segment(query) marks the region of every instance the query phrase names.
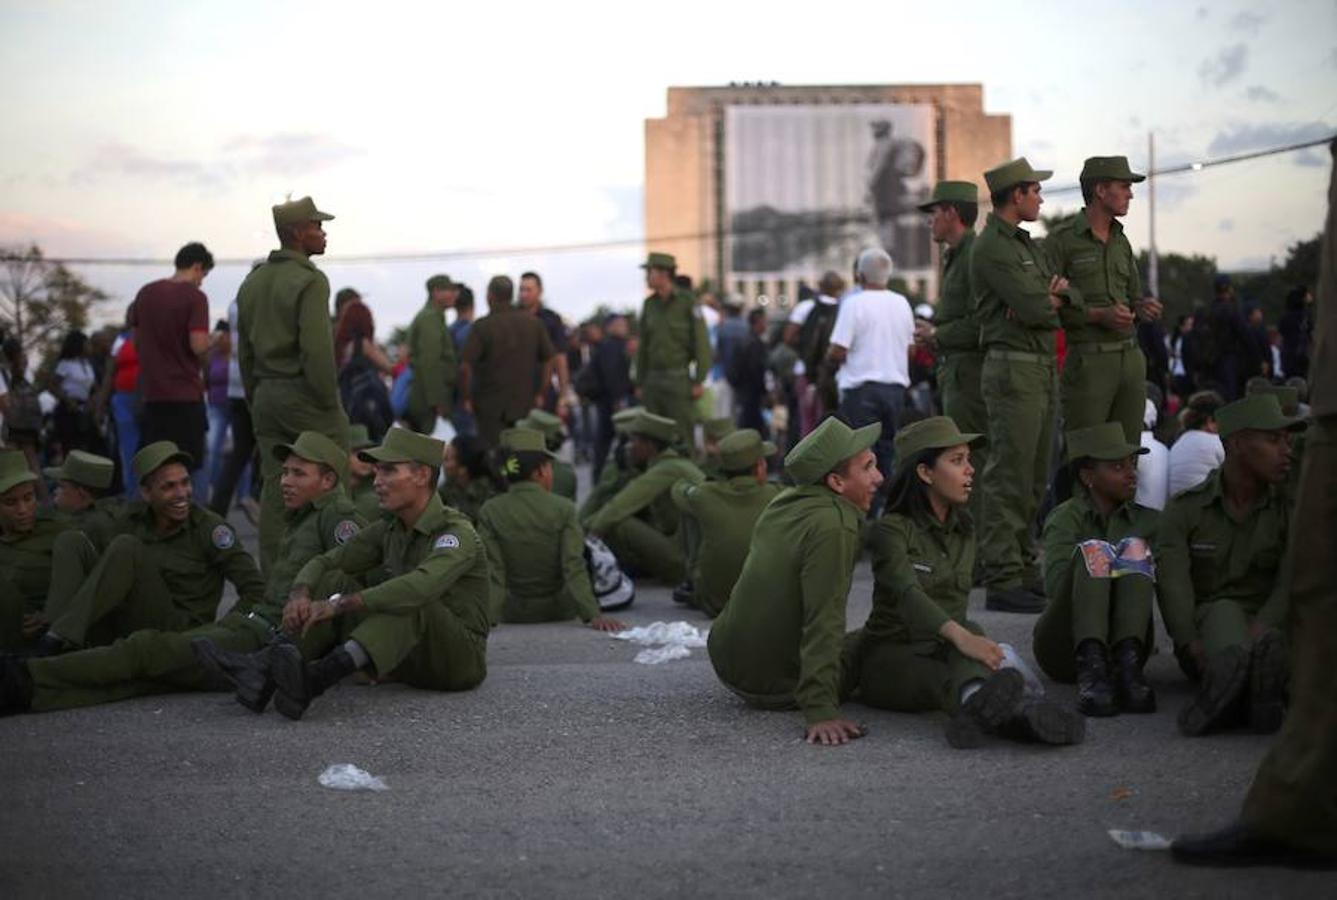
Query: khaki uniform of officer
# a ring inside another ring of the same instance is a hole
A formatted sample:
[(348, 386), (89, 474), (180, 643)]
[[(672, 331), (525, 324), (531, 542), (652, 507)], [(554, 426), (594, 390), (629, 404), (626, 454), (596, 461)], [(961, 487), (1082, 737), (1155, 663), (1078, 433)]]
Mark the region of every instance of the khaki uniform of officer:
[[(633, 376), (640, 393), (641, 401), (649, 412), (675, 421), (683, 439), (690, 444), (696, 419), (696, 405), (691, 393), (692, 387), (703, 383), (712, 365), (712, 354), (707, 330), (692, 293), (675, 288), (667, 300), (654, 293), (644, 300), (639, 319), (639, 341), (635, 358)], [(676, 269), (676, 260), (671, 254), (650, 253), (641, 268)]]
[(626, 424), (640, 414), (641, 407), (629, 407), (614, 413), (612, 419), (614, 432), (619, 436), (619, 442), (610, 458), (610, 464), (605, 466), (599, 480), (579, 508), (579, 518), (583, 527), (588, 528), (591, 519), (639, 473), (626, 458)]
[[(1133, 250), (1120, 221), (1111, 219), (1107, 242), (1096, 237), (1084, 211), (1057, 228), (1044, 242), (1057, 274), (1063, 276), (1080, 292), (1085, 308), (1064, 307), (1059, 314), (1067, 339), (1067, 354), (1060, 384), (1061, 405), (1065, 429), (1075, 430), (1114, 421), (1121, 424), (1128, 442), (1138, 444), (1142, 430), (1146, 396), (1146, 362), (1131, 325), (1120, 331), (1087, 320), (1088, 309), (1121, 304), (1136, 311), (1142, 299), (1142, 286)], [(1093, 157), (1086, 160), (1080, 176), (1081, 182), (1112, 181), (1143, 182), (1146, 176), (1130, 171), (1126, 157)]]
[[(383, 516), (346, 543), (310, 560), (294, 578), (293, 588), (307, 587), (317, 599), (325, 592), (321, 588), (332, 573), (340, 573), (368, 585), (360, 591), (366, 611), (336, 618), (337, 628), (320, 640), (309, 640), (302, 648), (308, 659), (317, 657), (346, 640), (356, 641), (367, 653), (377, 674), (418, 687), (446, 691), (471, 689), (483, 681), (486, 674), (486, 644), (490, 628), (488, 563), (482, 542), (466, 516), (445, 506), (434, 492), (417, 521), (409, 528), (396, 516)], [(397, 427), (389, 430), (383, 444), (360, 454), (369, 462), (416, 462), (435, 467), (442, 462), (444, 447), (441, 441)]]
[(566, 431), (561, 419), (552, 413), (542, 409), (536, 408), (530, 410), (526, 416), (517, 422), (517, 427), (536, 430), (543, 434), (547, 449), (552, 452), (553, 480), (552, 493), (575, 503), (577, 497), (577, 476), (573, 465), (557, 457), (556, 453), (566, 438)]
[[(273, 563), (283, 528), (283, 510), (279, 481), (281, 471), (273, 452), (278, 445), (293, 442), (302, 431), (316, 431), (345, 447), (349, 422), (341, 405), (329, 314), (329, 281), (306, 254), (282, 249), (271, 252), (266, 262), (250, 272), (238, 290), (238, 360), (260, 453), (261, 477), (260, 562), (265, 571)], [(334, 217), (317, 209), (309, 197), (272, 207), (276, 228), (312, 221), (330, 221)]]
[(863, 510), (827, 488), (822, 480), (836, 465), (873, 446), (882, 431), (879, 422), (854, 430), (832, 416), (811, 432), (785, 457), (785, 468), (797, 485), (776, 496), (757, 521), (748, 555), (729, 600), (709, 632), (708, 653), (718, 678), (749, 704), (764, 709), (800, 709), (809, 725), (837, 718), (839, 705), (853, 689), (854, 679), (844, 652), (847, 598), (859, 549)]
[[(334, 489), (298, 510), (287, 511), (279, 553), (265, 585), (263, 597), (253, 605), (246, 596), (222, 619), (181, 632), (146, 629), (137, 631), (109, 646), (28, 661), (28, 669), (33, 685), (31, 708), (37, 712), (107, 703), (139, 696), (179, 691), (211, 689), (212, 683), (191, 652), (192, 640), (205, 637), (223, 649), (244, 653), (260, 650), (277, 634), (294, 576), (313, 557), (347, 543), (365, 523), (339, 484)], [(290, 454), (329, 466), (345, 478), (347, 458), (342, 449), (317, 432), (304, 432), (293, 445), (282, 445), (275, 451), (285, 459)], [(348, 580), (328, 585), (330, 590), (348, 590), (354, 586)]]
[(540, 388), (541, 374), (549, 360), (558, 352), (541, 320), (516, 306), (492, 306), (487, 315), (474, 321), (461, 353), (462, 360), (471, 367), (472, 377), (470, 387), (479, 436), (490, 446), (496, 446), (501, 431), (517, 422), (531, 408)]
[[(72, 528), (68, 520), (39, 511), (33, 529), (26, 533), (0, 535), (0, 651), (15, 651), (24, 649), (23, 616), (41, 611), (50, 587), (54, 547), (60, 535)], [(37, 482), (38, 476), (29, 469), (25, 455), (20, 451), (0, 450), (0, 495), (22, 485)]]
[[(1026, 232), (991, 213), (971, 252), (970, 272), (985, 355), (981, 384), (988, 415), (989, 458), (982, 477), (983, 508), (979, 547), (986, 587), (1006, 591), (1039, 581), (1031, 529), (1050, 474), (1050, 456), (1056, 410), (1055, 336), (1061, 321), (1049, 302), (1049, 285), (1054, 272), (1044, 251)], [(1053, 172), (1034, 170), (1023, 157), (984, 173), (991, 194), (1022, 183), (1046, 181)], [(1073, 291), (1066, 304), (1081, 310), (1080, 295)]]
[[(114, 478), (116, 464), (110, 459), (80, 450), (74, 450), (67, 455), (61, 466), (42, 469), (48, 479), (56, 481), (69, 481), (88, 489), (96, 495), (110, 489)], [(119, 497), (99, 497), (88, 507), (74, 514), (63, 514), (73, 525), (76, 531), (82, 533), (100, 553), (117, 533), (119, 520), (127, 511), (128, 505)]]
[[(506, 493), (498, 495), (484, 504), (477, 520), (477, 529), (486, 549), (491, 583), (491, 605), (493, 621), (520, 623), (561, 621), (577, 617), (586, 624), (601, 615), (599, 605), (594, 595), (584, 557), (584, 537), (573, 503), (531, 480), (511, 483)], [(551, 459), (543, 434), (536, 430), (518, 427), (501, 433), (501, 448), (509, 456), (517, 452), (544, 453)]]
[(437, 275), (427, 280), (428, 299), (410, 323), (406, 340), (412, 376), (407, 413), (407, 417), (415, 429), (429, 435), (434, 429), (439, 407), (449, 412), (457, 375), (457, 365), (454, 344), (445, 323), (445, 311), (434, 303), (431, 296), (433, 291), (449, 289), (453, 284), (447, 276)]
[[(346, 491), (353, 503), (359, 516), (364, 523), (368, 523), (380, 517), (381, 513), (379, 502), (374, 489), (374, 473), (354, 484), (350, 476), (346, 484)], [(356, 453), (377, 445), (370, 439), (369, 432), (365, 425), (353, 424), (349, 430), (349, 453)]]
[(667, 446), (648, 465), (645, 472), (633, 478), (590, 519), (586, 526), (589, 531), (602, 537), (624, 568), (648, 574), (662, 582), (675, 586), (684, 578), (685, 562), (679, 531), (680, 514), (671, 497), (671, 489), (680, 479), (699, 484), (705, 477), (694, 464), (677, 453), (670, 445), (676, 440), (678, 432), (676, 422), (643, 410), (623, 427), (629, 435), (645, 435)]
[(730, 434), (719, 443), (720, 479), (701, 483), (682, 481), (673, 486), (671, 498), (680, 511), (687, 574), (693, 586), (692, 605), (712, 617), (719, 615), (727, 602), (748, 554), (755, 524), (766, 507), (782, 490), (780, 485), (769, 482), (758, 483), (754, 471), (757, 462), (774, 454), (777, 448), (753, 429), (743, 429)]

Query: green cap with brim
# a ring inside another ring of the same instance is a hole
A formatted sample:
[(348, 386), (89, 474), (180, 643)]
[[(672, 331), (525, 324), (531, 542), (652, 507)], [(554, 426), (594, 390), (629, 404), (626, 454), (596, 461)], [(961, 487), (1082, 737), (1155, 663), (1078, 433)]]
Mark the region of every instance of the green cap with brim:
[(722, 468), (726, 471), (738, 471), (752, 468), (758, 460), (767, 458), (778, 452), (775, 443), (764, 440), (756, 429), (741, 429), (733, 432), (722, 439), (719, 446), (719, 456)]
[(327, 465), (338, 475), (340, 482), (346, 480), (348, 458), (347, 454), (339, 445), (323, 434), (313, 431), (303, 431), (292, 444), (278, 444), (273, 449), (273, 455), (282, 464), (291, 454), (311, 462)]
[(881, 423), (874, 423), (854, 430), (836, 417), (829, 417), (805, 437), (789, 452), (784, 461), (786, 470), (797, 485), (815, 484), (840, 463), (871, 447), (881, 434)]
[(937, 416), (918, 421), (904, 427), (897, 431), (894, 441), (897, 473), (903, 468), (904, 464), (926, 449), (940, 449), (972, 444), (980, 440), (984, 435), (977, 433), (964, 433), (960, 431), (954, 420), (946, 416)]
[(39, 481), (38, 476), (29, 469), (26, 456), (21, 450), (0, 451), (0, 495), (17, 486), (27, 483)]
[(279, 204), (272, 207), (273, 220), (276, 227), (281, 227), (314, 221), (326, 221), (335, 219), (333, 215), (318, 210), (312, 198), (308, 196), (300, 199)]
[(1092, 157), (1085, 160), (1080, 176), (1080, 181), (1085, 182), (1110, 181), (1123, 181), (1132, 183), (1145, 182), (1146, 176), (1131, 170), (1126, 156), (1110, 156), (1108, 157)]
[(366, 426), (361, 424), (350, 424), (348, 432), (348, 443), (350, 451), (354, 452), (376, 446), (376, 444), (370, 437), (369, 432)]
[(389, 430), (380, 446), (360, 451), (357, 456), (364, 461), (375, 463), (390, 463), (413, 462), (438, 468), (442, 466), (445, 446), (442, 441), (395, 425)]
[(718, 442), (737, 431), (737, 427), (733, 419), (728, 417), (706, 419), (703, 425), (704, 434), (711, 440)]
[(66, 457), (61, 466), (44, 468), (43, 473), (46, 477), (58, 481), (70, 481), (83, 486), (101, 491), (110, 488), (114, 477), (115, 464), (111, 459), (81, 450), (72, 450)]
[(638, 408), (638, 413), (629, 420), (624, 427), (626, 433), (632, 435), (640, 435), (651, 438), (665, 444), (671, 444), (678, 438), (676, 420), (647, 412), (643, 408)]
[(663, 269), (676, 269), (676, 258), (671, 254), (659, 252), (652, 252), (647, 255), (646, 262), (641, 265), (641, 268), (646, 269), (656, 268)]
[(1298, 388), (1292, 386), (1276, 385), (1268, 383), (1246, 385), (1246, 395), (1265, 394), (1270, 394), (1276, 397), (1279, 405), (1284, 415), (1293, 416), (1298, 410), (1300, 401)]
[(1106, 461), (1121, 460), (1133, 455), (1142, 455), (1150, 452), (1148, 448), (1128, 442), (1121, 423), (1109, 422), (1066, 432), (1067, 459), (1070, 464), (1081, 459), (1092, 459)]
[(986, 183), (991, 194), (1025, 183), (1038, 183), (1050, 179), (1053, 174), (1052, 170), (1035, 170), (1024, 156), (985, 172)]
[(443, 290), (453, 288), (454, 284), (452, 280), (448, 275), (442, 274), (437, 274), (426, 280), (426, 289), (430, 292), (434, 290)]
[(173, 441), (159, 441), (143, 447), (132, 459), (132, 468), (137, 482), (143, 484), (151, 474), (169, 463), (181, 463), (188, 471), (194, 466), (194, 460), (191, 454), (181, 450)]
[(1215, 415), (1219, 435), (1223, 440), (1233, 434), (1245, 430), (1274, 431), (1278, 430), (1299, 431), (1307, 428), (1307, 423), (1302, 419), (1285, 415), (1275, 394), (1259, 392), (1218, 408)]
[(627, 433), (627, 425), (635, 418), (639, 415), (640, 407), (628, 407), (614, 413), (611, 418), (613, 423), (615, 433), (623, 434)]
[(549, 457), (555, 459), (556, 455), (547, 449), (545, 436), (541, 431), (525, 426), (519, 426), (503, 430), (500, 436), (500, 444), (503, 449), (511, 453), (520, 452), (533, 452), (542, 453)]
[(547, 438), (565, 436), (566, 432), (563, 422), (557, 415), (539, 408), (534, 408), (529, 411), (526, 416), (517, 422), (517, 427), (532, 429), (540, 432)]
[(963, 181), (937, 181), (929, 199), (917, 207), (921, 212), (931, 212), (939, 203), (978, 203), (978, 189), (975, 183)]

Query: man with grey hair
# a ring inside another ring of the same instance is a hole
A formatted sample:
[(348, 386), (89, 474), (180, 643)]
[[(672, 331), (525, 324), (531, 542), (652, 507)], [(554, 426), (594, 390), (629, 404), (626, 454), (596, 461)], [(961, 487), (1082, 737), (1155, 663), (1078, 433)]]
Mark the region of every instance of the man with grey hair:
[(855, 428), (877, 422), (882, 426), (881, 434), (873, 448), (879, 469), (890, 484), (895, 429), (909, 382), (909, 352), (914, 339), (914, 320), (910, 303), (904, 295), (886, 289), (892, 270), (892, 259), (880, 246), (863, 250), (857, 259), (856, 274), (861, 290), (842, 301), (830, 338), (829, 359), (840, 367), (835, 379), (840, 393), (839, 413), (848, 424)]

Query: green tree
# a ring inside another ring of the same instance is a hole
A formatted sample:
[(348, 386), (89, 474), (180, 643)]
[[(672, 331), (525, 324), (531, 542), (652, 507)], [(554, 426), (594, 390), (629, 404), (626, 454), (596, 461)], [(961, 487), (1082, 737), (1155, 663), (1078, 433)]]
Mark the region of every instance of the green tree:
[(65, 333), (70, 330), (87, 328), (92, 308), (110, 298), (106, 293), (90, 285), (63, 264), (47, 261), (36, 244), (25, 248), (0, 248), (0, 329), (20, 342), (31, 360), (44, 359), (53, 355)]
[[(1199, 255), (1186, 255), (1175, 253), (1159, 253), (1158, 258), (1158, 288), (1159, 298), (1165, 306), (1165, 316), (1167, 330), (1173, 327), (1174, 322), (1179, 316), (1190, 314), (1195, 307), (1208, 303), (1213, 297), (1213, 282), (1218, 270), (1214, 259)], [(1148, 253), (1144, 250), (1138, 257), (1139, 272), (1145, 284), (1150, 263)]]

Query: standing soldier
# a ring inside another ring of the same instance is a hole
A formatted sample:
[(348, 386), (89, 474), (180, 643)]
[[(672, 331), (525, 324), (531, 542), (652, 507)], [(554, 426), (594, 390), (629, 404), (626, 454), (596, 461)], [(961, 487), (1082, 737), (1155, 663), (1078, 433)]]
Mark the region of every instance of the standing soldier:
[(1131, 185), (1145, 180), (1145, 176), (1131, 171), (1125, 156), (1087, 158), (1079, 178), (1085, 206), (1081, 213), (1055, 230), (1044, 243), (1057, 272), (1080, 292), (1086, 309), (1064, 307), (1059, 314), (1067, 339), (1068, 354), (1061, 379), (1061, 405), (1065, 429), (1075, 430), (1114, 421), (1122, 425), (1129, 444), (1140, 441), (1146, 398), (1146, 362), (1135, 336), (1135, 318), (1157, 319), (1161, 312), (1160, 302), (1143, 296), (1135, 255), (1118, 219), (1126, 214), (1133, 195)]
[(1048, 481), (1055, 414), (1056, 377), (1055, 334), (1060, 326), (1058, 311), (1066, 305), (1081, 311), (1081, 296), (1053, 271), (1043, 250), (1018, 223), (1038, 220), (1041, 204), (1041, 185), (1053, 172), (1034, 170), (1024, 156), (984, 173), (994, 207), (971, 252), (970, 273), (985, 355), (980, 381), (987, 411), (990, 454), (983, 476), (983, 517), (980, 544), (988, 610), (1037, 613), (1045, 607), (1031, 528)]
[(414, 429), (425, 434), (432, 434), (437, 418), (447, 418), (451, 412), (450, 403), (456, 379), (456, 360), (453, 342), (445, 322), (444, 311), (454, 305), (458, 289), (447, 275), (434, 275), (426, 281), (427, 300), (410, 324), (407, 334), (408, 355), (412, 376), (408, 409), (406, 417)]
[(261, 567), (267, 571), (272, 564), (283, 529), (283, 508), (280, 485), (281, 467), (274, 454), (277, 445), (293, 442), (302, 431), (317, 431), (346, 449), (348, 418), (341, 406), (329, 313), (330, 283), (309, 258), (326, 252), (326, 236), (321, 223), (334, 217), (318, 210), (309, 196), (272, 207), (273, 219), (282, 249), (271, 252), (266, 262), (253, 269), (238, 290), (238, 361), (259, 449), (263, 481), (259, 535)]
[(695, 402), (702, 394), (702, 385), (712, 365), (712, 356), (707, 329), (690, 292), (675, 287), (676, 261), (672, 254), (650, 253), (645, 264), (646, 282), (652, 293), (644, 302), (639, 319), (639, 342), (636, 355), (634, 376), (641, 400), (648, 412), (675, 420), (683, 439), (689, 445), (694, 444)]
[(0, 450), (0, 651), (18, 651), (39, 634), (44, 622), (42, 607), (50, 586), (54, 546), (61, 534), (70, 528), (70, 524), (38, 510), (36, 491), (38, 476), (29, 469), (25, 453), (15, 450)]

